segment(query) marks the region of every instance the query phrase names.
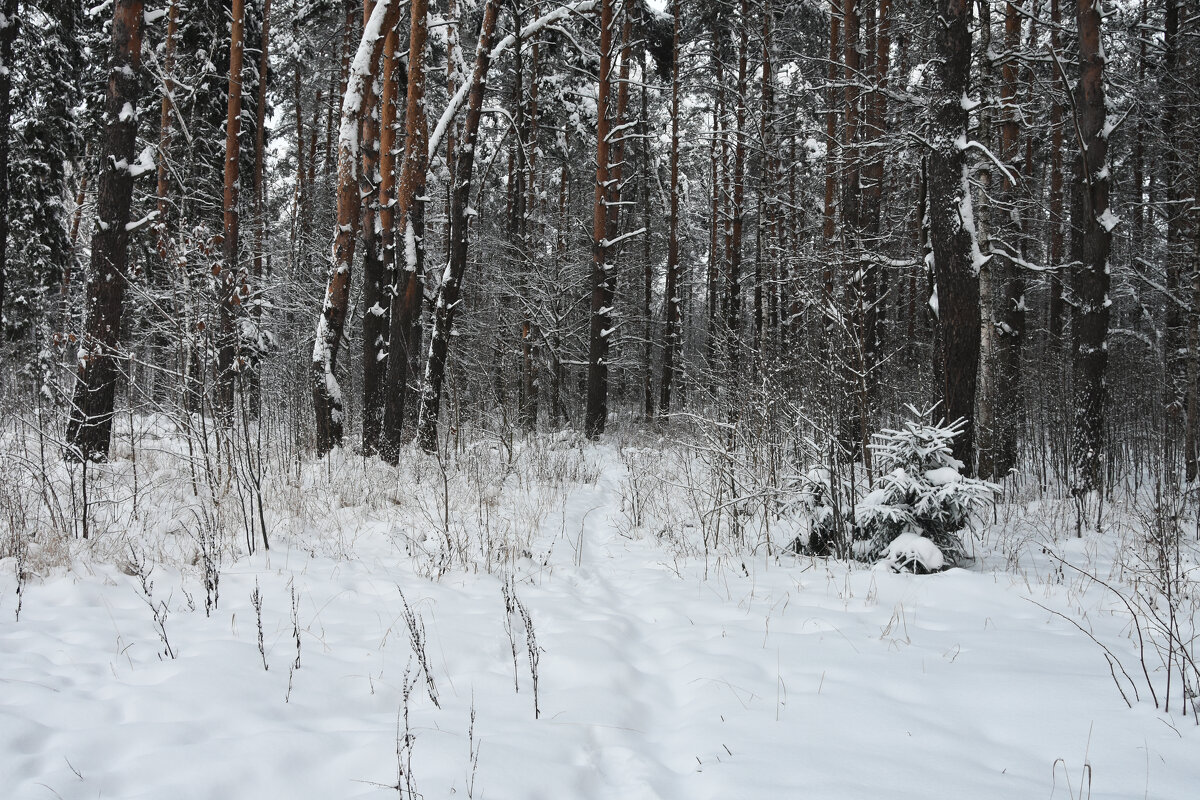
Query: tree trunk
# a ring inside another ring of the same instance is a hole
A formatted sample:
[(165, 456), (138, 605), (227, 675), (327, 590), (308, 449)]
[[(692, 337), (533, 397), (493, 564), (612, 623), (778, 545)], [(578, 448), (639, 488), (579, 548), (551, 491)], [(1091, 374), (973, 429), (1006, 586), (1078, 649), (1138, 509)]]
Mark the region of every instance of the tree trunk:
[[(262, 24), (256, 107), (256, 133), (254, 163), (255, 239), (253, 249), (252, 279), (260, 292), (264, 275), (264, 257), (267, 238), (267, 219), (266, 185), (264, 177), (266, 134), (265, 128), (267, 97), (267, 89), (269, 82), (269, 48), (271, 0), (264, 0), (262, 10)], [(257, 416), (261, 403), (261, 385), (257, 362), (259, 354), (256, 348), (247, 381), (247, 405), (251, 414)], [(254, 301), (251, 306), (251, 313), (256, 331), (261, 324), (262, 302)], [(299, 139), (297, 145), (298, 150), (303, 140)]]
[(170, 189), (170, 155), (173, 136), (173, 115), (175, 111), (174, 93), (175, 89), (174, 73), (178, 23), (178, 0), (172, 0), (169, 10), (162, 65), (163, 96), (161, 106), (156, 197), (157, 218), (156, 225), (158, 257), (164, 266), (168, 264), (172, 231), (169, 199)]
[[(642, 366), (642, 394), (643, 418), (648, 422), (655, 417), (655, 404), (652, 375), (653, 351), (653, 318), (652, 313), (654, 269), (651, 259), (651, 182), (655, 177), (655, 163), (651, 145), (647, 87), (644, 80), (640, 90), (639, 135), (642, 173), (640, 183), (642, 243), (643, 279), (641, 303), (643, 331)], [(641, 53), (642, 63), (646, 63), (644, 48)]]
[[(537, 177), (540, 123), (538, 99), (540, 58), (540, 45), (535, 40), (530, 49), (530, 75), (526, 123), (528, 134), (524, 139), (527, 150), (525, 188), (525, 214), (521, 222), (521, 242), (525, 281), (536, 268), (532, 249), (539, 240), (538, 232), (529, 230), (531, 217), (538, 216), (538, 207), (541, 203)], [(527, 303), (523, 309), (522, 336), (522, 399), (521, 414), (523, 427), (531, 431), (536, 430), (539, 406), (539, 389), (537, 347), (535, 343), (539, 337), (532, 309)], [(536, 17), (539, 8), (536, 2), (532, 8)]]
[(450, 338), (468, 253), (469, 204), (477, 136), (486, 88), (486, 78), (491, 62), (491, 48), (499, 11), (499, 0), (487, 0), (484, 10), (475, 63), (470, 85), (467, 111), (460, 135), (454, 172), (455, 182), (451, 211), (451, 256), (435, 301), (433, 327), (420, 400), (418, 439), (420, 446), (428, 453), (437, 449), (437, 423)]
[[(998, 178), (999, 188), (994, 193), (998, 213), (988, 241), (987, 290), (981, 297), (983, 312), (978, 428), (978, 473), (989, 478), (1003, 477), (1016, 462), (1017, 426), (1021, 403), (1019, 366), (1024, 325), (1023, 302), (1024, 282), (1019, 267), (1022, 233), (1018, 207), (1017, 162), (1019, 138), (1019, 110), (1017, 106), (1017, 64), (1020, 28), (1020, 19), (1016, 5), (1008, 1), (1005, 11), (1004, 55), (1001, 59), (999, 160), (1006, 168)], [(981, 274), (981, 290), (986, 277)]]
[(972, 206), (965, 153), (961, 144), (967, 136), (967, 114), (963, 102), (970, 89), (971, 36), (970, 31), (971, 4), (969, 0), (942, 0), (930, 25), (937, 31), (937, 58), (932, 63), (930, 140), (932, 145), (928, 170), (929, 225), (936, 283), (936, 295), (943, 360), (943, 412), (948, 421), (964, 419), (968, 424), (954, 443), (954, 456), (963, 462), (968, 473), (974, 473), (974, 416), (979, 346), (979, 298), (978, 269), (981, 258), (973, 222)]
[(1072, 445), (1077, 491), (1086, 492), (1102, 488), (1102, 461), (1106, 397), (1107, 341), (1110, 311), (1108, 262), (1112, 229), (1118, 221), (1109, 210), (1109, 183), (1104, 76), (1105, 55), (1101, 44), (1102, 20), (1097, 0), (1077, 0), (1080, 77), (1074, 94), (1081, 148), (1076, 158), (1072, 202), (1072, 259), (1074, 266), (1072, 319), (1074, 350), (1075, 421)]
[(380, 99), (379, 171), (378, 198), (379, 259), (369, 262), (364, 258), (363, 317), (363, 414), (362, 451), (369, 455), (379, 451), (386, 403), (386, 375), (391, 304), (391, 288), (396, 282), (395, 226), (396, 112), (398, 88), (397, 70), (404, 71), (396, 54), (398, 39), (397, 25), (387, 29), (383, 57), (382, 95)]
[(840, 170), (836, 154), (840, 145), (837, 126), (837, 84), (841, 69), (839, 58), (841, 54), (840, 37), (840, 0), (831, 0), (829, 46), (825, 124), (825, 156), (824, 160), (825, 184), (822, 231), (825, 253), (821, 284), (822, 318), (829, 313), (834, 298), (835, 266), (833, 254), (836, 247), (837, 189)]
[(8, 207), (9, 203), (9, 163), (11, 132), (11, 97), (13, 50), (19, 27), (18, 0), (4, 0), (3, 17), (0, 21), (0, 337), (6, 334), (3, 313), (6, 288), (7, 260), (7, 244), (9, 229)]
[(610, 105), (614, 17), (613, 0), (601, 0), (599, 67), (597, 99), (597, 155), (596, 178), (593, 212), (593, 232), (589, 345), (585, 421), (584, 431), (587, 438), (595, 438), (604, 432), (607, 416), (610, 337), (613, 332), (611, 317), (615, 277), (609, 264), (607, 235), (610, 203), (614, 193), (610, 173), (610, 136), (612, 125)]
[(1165, 289), (1167, 294), (1163, 342), (1167, 381), (1165, 403), (1172, 419), (1179, 420), (1184, 410), (1186, 383), (1185, 347), (1187, 322), (1178, 299), (1185, 288), (1181, 279), (1183, 263), (1188, 259), (1186, 230), (1190, 204), (1184, 176), (1190, 171), (1182, 141), (1184, 135), (1179, 116), (1194, 114), (1196, 109), (1187, 109), (1184, 85), (1186, 80), (1180, 70), (1180, 0), (1166, 0), (1164, 43), (1164, 65), (1162, 79), (1164, 85), (1162, 123), (1164, 150), (1163, 154), (1166, 203)]
[(421, 312), (424, 293), (424, 199), (428, 165), (428, 139), (425, 109), (426, 69), (425, 65), (428, 16), (428, 0), (412, 0), (405, 130), (404, 160), (397, 193), (395, 228), (403, 238), (403, 268), (394, 269), (395, 280), (390, 308), (386, 395), (381, 441), (381, 456), (393, 463), (398, 462), (410, 378), (419, 345)]
[(239, 264), (239, 204), (240, 130), (243, 80), (245, 0), (232, 0), (228, 91), (224, 172), (222, 249), (223, 263), (217, 287), (220, 323), (215, 404), (224, 423), (229, 424), (233, 406), (237, 337), (235, 318), (244, 299), (245, 279)]
[(106, 96), (106, 128), (98, 187), (97, 222), (92, 241), (92, 258), (87, 290), (84, 333), (78, 355), (77, 377), (67, 431), (68, 455), (74, 459), (101, 461), (107, 458), (111, 435), (116, 385), (120, 375), (118, 352), (126, 281), (127, 252), (134, 172), (137, 119), (136, 113), (144, 17), (142, 0), (114, 0), (109, 78)]
[[(361, 169), (359, 179), (361, 265), (363, 273), (362, 358), (363, 380), (362, 388), (363, 406), (362, 448), (366, 455), (374, 452), (373, 443), (378, 437), (378, 422), (382, 417), (381, 392), (381, 365), (371, 358), (375, 343), (383, 334), (380, 325), (380, 315), (375, 311), (384, 290), (385, 277), (381, 247), (381, 232), (376, 222), (379, 211), (380, 109), (381, 82), (373, 79), (367, 86), (363, 101), (360, 136)], [(363, 0), (363, 21), (366, 26), (374, 5), (373, 0)], [(383, 32), (385, 52), (390, 30)], [(379, 68), (386, 70), (386, 63)]]
[(668, 246), (664, 305), (665, 319), (663, 338), (663, 355), (658, 414), (665, 418), (670, 412), (672, 387), (677, 371), (676, 362), (676, 352), (679, 346), (681, 321), (679, 287), (679, 125), (680, 103), (680, 46), (681, 0), (673, 0), (672, 7), (673, 19), (671, 106), (670, 197), (668, 228)]
[[(1063, 279), (1059, 270), (1063, 267), (1065, 259), (1064, 203), (1064, 139), (1063, 104), (1067, 91), (1065, 78), (1056, 66), (1054, 81), (1055, 90), (1052, 94), (1050, 118), (1051, 136), (1051, 152), (1049, 202), (1050, 244), (1049, 249), (1049, 264), (1053, 271), (1050, 277), (1049, 324), (1052, 339), (1057, 343), (1062, 337), (1064, 316)], [(1057, 65), (1060, 52), (1060, 33), (1061, 23), (1060, 0), (1050, 0), (1051, 17), (1050, 34), (1050, 46)]]
[(728, 410), (731, 419), (738, 416), (739, 402), (738, 379), (743, 366), (740, 362), (742, 349), (741, 332), (741, 271), (744, 229), (747, 95), (748, 86), (747, 82), (749, 39), (748, 0), (741, 0), (739, 18), (738, 73), (735, 106), (735, 137), (732, 170), (732, 200), (726, 283), (726, 315), (729, 401)]
[(399, 12), (399, 0), (378, 0), (362, 35), (349, 71), (343, 99), (338, 145), (337, 202), (337, 222), (333, 246), (333, 261), (329, 273), (326, 293), (317, 326), (311, 368), (312, 388), (317, 431), (317, 452), (322, 455), (341, 443), (343, 438), (343, 397), (335, 372), (349, 301), (351, 272), (360, 214), (359, 179), (359, 133), (363, 108), (363, 98), (374, 77), (386, 38), (385, 32), (394, 26)]

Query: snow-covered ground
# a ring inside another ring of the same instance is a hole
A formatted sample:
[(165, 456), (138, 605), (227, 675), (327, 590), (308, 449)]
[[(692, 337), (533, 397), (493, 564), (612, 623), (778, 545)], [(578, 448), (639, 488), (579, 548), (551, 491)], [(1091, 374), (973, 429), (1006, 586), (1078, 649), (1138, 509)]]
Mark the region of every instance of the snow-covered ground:
[[(279, 475), (267, 489), (271, 549), (246, 556), (235, 529), (226, 529), (216, 607), (206, 616), (199, 518), (186, 511), (192, 489), (164, 456), (139, 455), (142, 497), (135, 517), (128, 491), (102, 509), (91, 539), (35, 543), (17, 621), (16, 559), (0, 561), (0, 794), (6, 798), (303, 798), (446, 797), (626, 800), (721, 798), (1192, 798), (1200, 784), (1200, 731), (1189, 717), (1157, 710), (1146, 694), (1129, 619), (1103, 588), (1057, 564), (1045, 550), (1112, 577), (1113, 533), (1076, 540), (1045, 522), (1046, 506), (1023, 506), (977, 542), (975, 566), (924, 577), (785, 555), (765, 546), (683, 545), (700, 528), (685, 492), (637, 473), (653, 457), (569, 442), (515, 458), (498, 444), (444, 480), (436, 465), (397, 471), (348, 458)], [(1099, 642), (1110, 648), (1142, 686), (1143, 698), (1126, 707)], [(129, 486), (128, 463), (116, 462), (113, 486)]]

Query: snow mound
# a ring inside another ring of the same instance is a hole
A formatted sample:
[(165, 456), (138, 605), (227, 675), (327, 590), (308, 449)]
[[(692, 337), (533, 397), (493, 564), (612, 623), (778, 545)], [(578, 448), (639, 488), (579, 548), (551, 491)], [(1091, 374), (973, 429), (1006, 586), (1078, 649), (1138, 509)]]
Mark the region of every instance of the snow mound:
[(940, 549), (929, 539), (911, 532), (905, 532), (897, 536), (888, 546), (880, 563), (895, 571), (912, 570), (925, 573), (941, 571), (945, 566), (945, 559)]

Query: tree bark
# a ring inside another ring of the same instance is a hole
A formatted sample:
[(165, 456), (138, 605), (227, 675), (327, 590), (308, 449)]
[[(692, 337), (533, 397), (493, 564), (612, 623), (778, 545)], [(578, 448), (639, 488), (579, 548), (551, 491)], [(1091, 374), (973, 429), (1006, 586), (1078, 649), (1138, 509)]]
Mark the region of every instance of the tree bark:
[(1072, 307), (1075, 420), (1072, 444), (1076, 491), (1085, 492), (1102, 488), (1107, 361), (1107, 338), (1110, 314), (1108, 262), (1112, 228), (1118, 222), (1109, 209), (1109, 182), (1104, 75), (1105, 56), (1101, 43), (1102, 23), (1098, 0), (1077, 0), (1080, 77), (1074, 93), (1080, 144), (1073, 177), (1072, 230), (1073, 291), (1075, 302)]
[(0, 336), (5, 335), (3, 311), (6, 293), (7, 257), (7, 244), (9, 229), (8, 207), (9, 203), (9, 172), (11, 125), (11, 99), (13, 48), (19, 29), (18, 0), (4, 0), (3, 17), (0, 21)]
[(379, 180), (377, 193), (379, 242), (379, 258), (371, 261), (364, 259), (363, 318), (363, 415), (362, 450), (368, 455), (378, 452), (381, 440), (383, 421), (387, 401), (386, 376), (391, 304), (391, 289), (396, 281), (395, 224), (396, 152), (396, 113), (398, 86), (397, 71), (404, 73), (396, 54), (398, 39), (397, 25), (387, 30), (383, 55), (378, 168)]
[(428, 166), (428, 139), (425, 106), (426, 69), (425, 62), (428, 16), (428, 0), (412, 0), (406, 111), (404, 160), (397, 193), (395, 228), (402, 237), (403, 259), (398, 258), (395, 279), (390, 308), (386, 398), (381, 439), (381, 455), (393, 464), (398, 460), (410, 379), (419, 347), (421, 314), (425, 283), (424, 266), (424, 198)]
[(1007, 168), (999, 177), (999, 187), (995, 194), (998, 213), (988, 241), (990, 290), (981, 300), (986, 314), (982, 333), (987, 344), (981, 348), (981, 375), (979, 385), (978, 474), (991, 478), (1003, 477), (1016, 462), (1018, 417), (1022, 403), (1020, 388), (1020, 361), (1024, 323), (1023, 303), (1024, 283), (1020, 265), (1022, 232), (1020, 223), (1018, 187), (1016, 180), (1020, 125), (1017, 103), (1018, 57), (1020, 18), (1015, 3), (1006, 2), (1004, 48), (1001, 60), (999, 161)]
[(78, 460), (106, 461), (110, 444), (116, 385), (120, 376), (119, 359), (120, 331), (127, 277), (126, 271), (135, 156), (138, 90), (144, 17), (142, 0), (114, 0), (109, 78), (106, 94), (106, 128), (98, 187), (97, 220), (92, 240), (92, 257), (87, 289), (84, 335), (78, 355), (77, 376), (67, 430), (68, 456)]
[(178, 0), (172, 0), (169, 9), (162, 65), (163, 94), (161, 108), (156, 195), (156, 206), (158, 214), (156, 221), (157, 245), (158, 258), (166, 266), (169, 257), (172, 231), (169, 199), (170, 191), (170, 155), (173, 136), (173, 123), (175, 82), (174, 77), (178, 22)]
[(821, 282), (822, 318), (829, 313), (834, 297), (835, 269), (834, 251), (836, 247), (837, 199), (838, 178), (840, 170), (836, 154), (840, 146), (837, 121), (837, 91), (836, 86), (841, 70), (840, 60), (841, 50), (840, 42), (841, 0), (830, 0), (830, 24), (825, 123), (825, 155), (824, 160), (825, 186), (822, 233), (825, 250), (824, 266), (822, 270)]
[[(264, 262), (267, 237), (267, 219), (266, 184), (264, 178), (266, 135), (265, 125), (270, 66), (269, 56), (271, 0), (264, 0), (262, 8), (262, 24), (257, 86), (253, 189), (255, 209), (255, 237), (253, 248), (252, 280), (260, 292), (264, 275)], [(261, 401), (261, 385), (257, 362), (261, 354), (256, 349), (253, 355), (247, 382), (247, 405), (251, 414), (257, 416)], [(251, 313), (256, 331), (262, 323), (262, 304), (256, 300), (251, 306)], [(297, 142), (298, 149), (303, 140)]]
[(680, 101), (680, 48), (681, 0), (672, 0), (673, 21), (671, 98), (670, 199), (668, 226), (668, 244), (664, 306), (665, 318), (663, 337), (663, 354), (658, 415), (665, 418), (670, 414), (673, 384), (677, 373), (676, 352), (679, 345), (681, 321), (679, 250), (679, 129)]
[(602, 0), (601, 5), (598, 84), (597, 97), (597, 157), (593, 217), (592, 267), (590, 280), (591, 296), (587, 389), (584, 432), (588, 438), (595, 438), (604, 432), (608, 409), (609, 336), (613, 333), (611, 316), (615, 278), (608, 260), (607, 234), (610, 202), (613, 195), (612, 179), (610, 175), (610, 136), (612, 125), (610, 105), (614, 17), (613, 0)]
[(978, 268), (981, 261), (974, 226), (965, 152), (968, 116), (962, 101), (970, 89), (971, 36), (970, 32), (971, 2), (967, 0), (944, 0), (937, 4), (937, 13), (931, 21), (936, 31), (937, 57), (932, 63), (930, 153), (928, 177), (929, 222), (936, 283), (936, 294), (943, 359), (943, 412), (947, 421), (966, 420), (966, 428), (953, 444), (954, 456), (962, 462), (969, 474), (974, 471), (974, 415), (979, 347), (979, 299)]
[(348, 72), (347, 85), (343, 97), (338, 145), (337, 198), (337, 221), (333, 246), (333, 262), (330, 268), (323, 305), (317, 326), (311, 368), (312, 389), (317, 431), (317, 452), (322, 455), (342, 443), (344, 418), (342, 391), (335, 372), (349, 301), (351, 272), (360, 216), (359, 179), (359, 133), (363, 108), (363, 99), (369, 84), (374, 78), (386, 38), (385, 32), (395, 24), (399, 11), (399, 0), (378, 0), (360, 40)]
[(469, 92), (468, 105), (457, 148), (454, 191), (451, 207), (451, 256), (435, 301), (433, 327), (420, 400), (418, 428), (418, 443), (425, 452), (434, 452), (437, 447), (437, 425), (449, 343), (468, 254), (469, 202), (478, 130), (486, 88), (486, 78), (491, 64), (493, 39), (499, 12), (499, 0), (486, 0)]
[[(1049, 324), (1052, 339), (1056, 342), (1062, 340), (1065, 309), (1063, 294), (1063, 278), (1059, 270), (1063, 267), (1065, 259), (1064, 202), (1064, 111), (1063, 104), (1067, 91), (1064, 77), (1056, 66), (1050, 111), (1051, 145), (1050, 184), (1049, 191), (1049, 218), (1050, 230), (1049, 263), (1053, 271), (1050, 277)], [(1061, 19), (1060, 0), (1050, 0), (1051, 17), (1050, 34), (1050, 47), (1057, 65), (1061, 49), (1060, 38)]]
[(239, 225), (240, 139), (243, 79), (245, 0), (231, 0), (230, 69), (229, 67), (224, 173), (222, 252), (223, 260), (217, 288), (220, 325), (216, 382), (216, 405), (219, 415), (226, 424), (230, 421), (233, 405), (237, 335), (235, 321), (245, 294), (245, 277), (239, 265)]
[(735, 135), (732, 171), (732, 197), (730, 235), (728, 249), (726, 284), (725, 324), (728, 338), (727, 345), (729, 393), (728, 411), (731, 418), (736, 417), (740, 402), (738, 387), (740, 372), (743, 368), (740, 357), (742, 349), (741, 334), (742, 303), (741, 299), (742, 279), (741, 275), (745, 209), (745, 183), (748, 51), (749, 47), (749, 0), (740, 0), (738, 70), (735, 106)]

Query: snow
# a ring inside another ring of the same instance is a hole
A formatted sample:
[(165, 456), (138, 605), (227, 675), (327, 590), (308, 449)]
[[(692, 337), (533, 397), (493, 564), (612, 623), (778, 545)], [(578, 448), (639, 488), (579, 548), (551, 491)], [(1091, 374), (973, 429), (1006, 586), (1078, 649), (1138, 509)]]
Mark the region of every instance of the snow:
[(943, 554), (932, 541), (916, 533), (906, 532), (897, 536), (889, 545), (881, 564), (900, 572), (906, 565), (918, 564), (926, 570), (932, 572), (940, 571), (945, 565)]
[(953, 467), (945, 466), (925, 471), (924, 476), (927, 483), (937, 486), (941, 486), (962, 481), (962, 477), (958, 470)]
[(1101, 214), (1097, 216), (1097, 221), (1109, 234), (1120, 222), (1120, 218), (1113, 214), (1111, 209), (1106, 208)]
[[(136, 453), (143, 479), (139, 513), (131, 509), (129, 445), (92, 476), (101, 518), (91, 539), (36, 540), (18, 619), (15, 559), (0, 559), (1, 774), (12, 798), (382, 798), (396, 795), (398, 754), (420, 796), (522, 798), (929, 798), (932, 775), (940, 798), (1064, 797), (1091, 770), (1090, 798), (1190, 798), (1200, 777), (1200, 729), (1143, 701), (1126, 708), (1097, 644), (1052, 611), (1078, 619), (1132, 668), (1137, 660), (1127, 623), (1093, 582), (1059, 574), (1042, 547), (1109, 576), (1114, 537), (1058, 538), (1053, 505), (1007, 508), (996, 531), (979, 539), (979, 564), (924, 577), (722, 543), (706, 547), (688, 493), (672, 488), (671, 454), (614, 443), (589, 446), (569, 436), (508, 443), (480, 437), (465, 445), (449, 478), (449, 506), (442, 507), (438, 462), (414, 452), (396, 469), (341, 452), (269, 478), (266, 498), (271, 550), (246, 554), (237, 514), (222, 518), (219, 602), (206, 617), (196, 502), (177, 442), (164, 438)], [(934, 559), (919, 537), (900, 538), (892, 550)], [(405, 607), (423, 630), (424, 645), (414, 645)], [(537, 653), (537, 718), (529, 649)], [(253, 596), (261, 597), (262, 654)], [(507, 608), (505, 586), (528, 612)], [(643, 523), (633, 520), (634, 497), (647, 511)], [(163, 630), (176, 657), (164, 654)]]

